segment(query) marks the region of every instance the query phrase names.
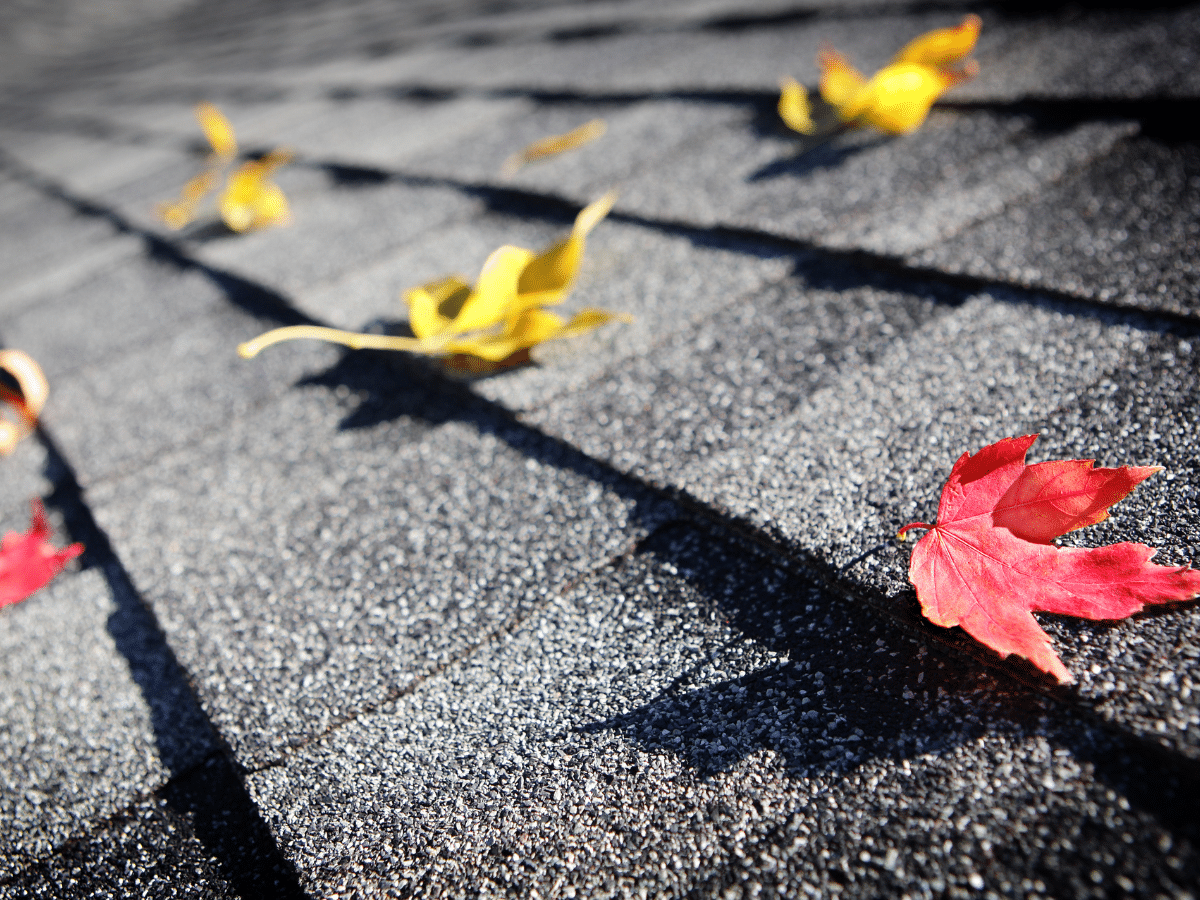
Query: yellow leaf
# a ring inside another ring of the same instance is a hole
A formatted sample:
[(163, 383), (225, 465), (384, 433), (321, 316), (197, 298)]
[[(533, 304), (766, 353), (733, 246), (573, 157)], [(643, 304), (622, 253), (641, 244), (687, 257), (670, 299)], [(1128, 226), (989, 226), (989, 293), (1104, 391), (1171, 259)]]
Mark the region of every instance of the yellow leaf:
[(529, 348), (548, 340), (577, 335), (614, 320), (630, 321), (629, 317), (587, 308), (568, 322), (541, 306), (561, 302), (575, 277), (588, 233), (606, 216), (616, 199), (611, 192), (583, 209), (576, 218), (571, 235), (537, 255), (524, 248), (506, 245), (490, 254), (473, 288), (456, 276), (436, 280), (405, 292), (413, 338), (361, 334), (313, 326), (293, 326), (272, 330), (238, 347), (241, 356), (249, 359), (271, 344), (298, 339), (326, 340), (356, 349), (367, 348), (401, 350), (451, 358), (452, 363), (467, 356), (483, 363), (461, 366), (477, 372), (493, 370), (502, 364), (526, 359)]
[(812, 134), (815, 128), (811, 115), (811, 105), (806, 91), (799, 83), (792, 79), (788, 78), (781, 81), (781, 94), (778, 104), (778, 112), (787, 127), (802, 134)]
[[(268, 179), (275, 170), (292, 158), (291, 152), (275, 150), (258, 160), (245, 163), (232, 173), (218, 199), (218, 208), (222, 218), (231, 230), (242, 232), (285, 223), (289, 220), (288, 202), (281, 189)], [(158, 213), (168, 227), (178, 230), (193, 220), (201, 203), (218, 184), (222, 173), (237, 156), (237, 145), (232, 126), (216, 107), (207, 102), (196, 107), (197, 117), (214, 151), (207, 169), (186, 183), (178, 201), (158, 205)]]
[[(892, 62), (868, 81), (839, 53), (831, 48), (823, 48), (818, 58), (822, 71), (820, 86), (821, 97), (833, 107), (844, 122), (873, 126), (892, 135), (912, 132), (923, 123), (932, 104), (951, 86), (978, 73), (978, 66), (973, 60), (956, 67), (973, 49), (981, 27), (981, 19), (969, 14), (959, 26), (929, 32), (913, 40), (898, 53)], [(779, 103), (783, 112), (783, 97)]]
[(205, 102), (199, 104), (195, 110), (202, 129), (216, 156), (224, 165), (236, 158), (238, 151), (236, 137), (232, 126), (222, 113), (213, 104)]
[(540, 253), (530, 261), (521, 275), (517, 290), (524, 300), (523, 306), (538, 305), (552, 305), (562, 301), (572, 286), (583, 255), (587, 235), (610, 211), (617, 197), (616, 193), (611, 191), (587, 206), (577, 215), (571, 234)]
[(230, 229), (239, 232), (258, 229), (288, 222), (289, 210), (285, 195), (277, 185), (267, 179), (271, 173), (291, 157), (286, 151), (274, 151), (261, 160), (245, 163), (230, 176), (218, 202), (221, 216)]
[(975, 14), (966, 15), (961, 24), (955, 27), (932, 30), (912, 40), (893, 57), (892, 64), (905, 63), (915, 63), (936, 68), (944, 68), (963, 59), (971, 53), (975, 46), (983, 21)]
[(502, 175), (509, 177), (526, 164), (560, 154), (587, 144), (604, 135), (607, 126), (605, 120), (597, 118), (589, 121), (566, 133), (545, 138), (530, 144), (522, 150), (509, 157), (502, 166)]

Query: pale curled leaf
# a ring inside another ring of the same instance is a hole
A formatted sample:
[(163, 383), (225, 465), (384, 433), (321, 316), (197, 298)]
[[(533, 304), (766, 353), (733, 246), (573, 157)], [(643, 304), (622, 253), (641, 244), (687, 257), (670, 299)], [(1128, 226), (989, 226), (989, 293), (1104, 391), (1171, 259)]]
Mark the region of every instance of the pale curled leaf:
[(35, 427), (48, 398), (48, 384), (40, 365), (21, 350), (7, 349), (0, 351), (0, 368), (16, 386), (16, 390), (0, 382), (0, 405), (4, 414), (0, 419), (0, 455), (9, 455), (21, 440), (30, 434)]

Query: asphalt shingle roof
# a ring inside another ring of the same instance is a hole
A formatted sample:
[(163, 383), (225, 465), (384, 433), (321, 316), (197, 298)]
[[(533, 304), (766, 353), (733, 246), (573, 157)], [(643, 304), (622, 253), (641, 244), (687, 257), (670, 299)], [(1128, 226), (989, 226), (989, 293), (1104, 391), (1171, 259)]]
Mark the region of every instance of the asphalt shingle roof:
[[(930, 517), (956, 457), (1007, 435), (1041, 432), (1032, 457), (1164, 466), (1099, 525), (1071, 538), (1086, 547), (1132, 539), (1160, 547), (1158, 562), (1200, 560), (1197, 75), (1199, 13), (1194, 3), (1097, 10), (921, 3), (631, 2), (194, 4), (78, 16), (64, 3), (7, 10), (0, 86), (0, 342), (38, 358), (52, 385), (42, 431), (2, 462), (0, 526), (25, 529), (31, 496), (44, 497), (59, 542), (84, 541), (81, 560), (31, 599), (0, 611), (0, 897), (607, 896), (1194, 896), (1200, 877), (1199, 607), (1186, 603), (1115, 624), (1040, 617), (1077, 683), (1066, 688), (920, 617), (897, 527)], [(615, 211), (593, 233), (568, 312), (595, 305), (635, 319), (535, 351), (536, 364), (474, 379), (419, 359), (298, 342), (241, 361), (235, 345), (279, 324), (403, 329), (403, 289), (452, 271), (471, 278), (498, 245), (543, 246), (564, 232), (580, 206), (616, 187)], [(956, 89), (910, 137), (847, 132), (818, 147), (784, 131), (774, 112), (780, 75), (816, 82), (815, 52), (828, 40), (870, 71), (909, 37), (969, 12), (983, 16), (979, 78)], [(236, 237), (208, 219), (171, 234), (154, 214), (204, 162), (192, 104), (218, 102), (250, 153), (286, 144), (297, 158), (277, 175), (295, 214), (293, 226)], [(527, 143), (597, 116), (609, 124), (601, 141), (502, 178), (502, 160)]]

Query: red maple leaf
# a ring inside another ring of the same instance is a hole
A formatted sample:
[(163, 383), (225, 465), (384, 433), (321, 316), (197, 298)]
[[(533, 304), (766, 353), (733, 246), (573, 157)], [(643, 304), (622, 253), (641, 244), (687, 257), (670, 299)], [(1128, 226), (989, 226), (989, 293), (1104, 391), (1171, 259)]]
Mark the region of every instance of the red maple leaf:
[(8, 532), (0, 545), (0, 607), (20, 602), (44, 586), (58, 574), (69, 561), (83, 552), (84, 546), (78, 542), (59, 550), (48, 543), (51, 533), (41, 501), (35, 498), (31, 502), (32, 516), (30, 529), (26, 533)]
[(1123, 619), (1150, 604), (1187, 600), (1200, 595), (1200, 570), (1151, 564), (1155, 549), (1132, 541), (1092, 549), (1056, 547), (1051, 541), (1065, 533), (1107, 519), (1109, 507), (1161, 467), (1093, 468), (1093, 460), (1062, 460), (1026, 465), (1025, 455), (1037, 434), (1006, 439), (959, 458), (942, 492), (936, 525), (913, 523), (900, 530), (901, 536), (910, 528), (931, 529), (913, 549), (909, 573), (926, 617), (944, 627), (957, 625), (1002, 656), (1016, 653), (1065, 684), (1073, 678), (1051, 647), (1050, 637), (1037, 625), (1033, 610), (1101, 620)]

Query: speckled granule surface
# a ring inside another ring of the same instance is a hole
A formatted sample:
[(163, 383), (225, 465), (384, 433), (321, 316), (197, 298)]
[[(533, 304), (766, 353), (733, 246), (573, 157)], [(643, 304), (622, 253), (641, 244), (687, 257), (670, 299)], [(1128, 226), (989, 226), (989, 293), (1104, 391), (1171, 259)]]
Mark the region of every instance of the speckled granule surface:
[[(1200, 7), (1171, 3), (1143, 9), (718, 0), (570, 2), (126, 3), (105, 11), (64, 0), (0, 12), (0, 343), (35, 355), (53, 385), (42, 431), (3, 461), (0, 526), (25, 529), (31, 496), (44, 497), (58, 544), (80, 539), (88, 551), (48, 588), (0, 613), (0, 897), (1193, 897), (1200, 882), (1200, 608), (1188, 603), (1114, 624), (1040, 617), (1076, 682), (1064, 688), (920, 617), (897, 528), (932, 516), (953, 460), (1003, 436), (1040, 432), (1030, 456), (1165, 467), (1072, 544), (1144, 541), (1172, 565), (1200, 559), (1199, 363)], [(534, 364), (473, 380), (409, 357), (291, 343), (244, 362), (234, 346), (275, 325), (310, 323), (374, 330), (404, 327), (403, 289), (451, 271), (472, 279), (497, 245), (544, 246), (564, 232), (579, 206), (615, 187), (617, 207), (593, 233), (567, 312), (591, 305), (631, 313), (634, 321), (536, 350)], [(957, 22), (968, 9), (981, 15), (980, 76), (947, 96), (917, 133), (892, 139), (859, 130), (813, 148), (781, 128), (774, 111), (780, 75), (816, 83), (815, 52), (827, 40), (872, 71), (909, 35)], [(192, 106), (204, 98), (221, 105), (248, 153), (286, 144), (297, 159), (277, 174), (295, 217), (291, 227), (235, 237), (208, 220), (172, 234), (153, 212), (203, 163)], [(597, 116), (609, 123), (604, 139), (504, 178), (499, 167), (514, 149)]]

